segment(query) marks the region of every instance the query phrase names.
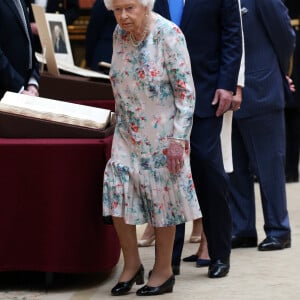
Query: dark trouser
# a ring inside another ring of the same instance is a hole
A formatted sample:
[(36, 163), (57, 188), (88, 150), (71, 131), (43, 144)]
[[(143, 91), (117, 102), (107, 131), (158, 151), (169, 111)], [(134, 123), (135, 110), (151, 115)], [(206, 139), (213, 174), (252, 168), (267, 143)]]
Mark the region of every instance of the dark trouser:
[[(212, 118), (202, 118), (194, 117), (193, 126), (191, 137), (191, 165), (193, 178), (200, 206), (203, 216), (203, 227), (207, 238), (209, 255), (212, 261), (219, 259), (228, 259), (231, 251), (231, 234), (232, 227), (230, 211), (228, 203), (228, 176), (225, 172), (223, 164), (220, 139), (220, 133), (222, 126), (222, 118), (210, 117)], [(176, 235), (173, 252), (173, 257), (172, 261), (176, 262), (180, 261), (183, 243), (184, 243), (184, 233), (182, 233), (181, 225), (176, 227)]]
[(231, 190), (230, 204), (233, 221), (233, 234), (239, 236), (256, 236), (255, 203), (253, 173), (257, 176), (260, 188), (264, 220), (264, 229), (267, 236), (284, 237), (290, 237), (290, 226), (287, 208), (285, 184), (285, 136), (284, 111), (276, 111), (249, 118), (233, 120), (232, 140), (234, 172), (230, 176), (230, 192)]

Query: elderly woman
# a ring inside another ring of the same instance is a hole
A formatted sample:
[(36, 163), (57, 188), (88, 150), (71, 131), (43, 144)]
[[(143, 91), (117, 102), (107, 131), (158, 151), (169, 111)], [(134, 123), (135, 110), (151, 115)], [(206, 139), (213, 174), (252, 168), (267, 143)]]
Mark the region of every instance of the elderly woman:
[(189, 143), (195, 100), (194, 88), (189, 57), (184, 37), (178, 26), (151, 11), (155, 0), (104, 0), (107, 9), (112, 10), (118, 24), (113, 35), (113, 52), (110, 76), (116, 104), (116, 124), (113, 141), (112, 155), (105, 169), (103, 197), (103, 216), (112, 216), (114, 225), (119, 238), (124, 258), (124, 267), (117, 284), (111, 291), (112, 295), (123, 295), (128, 293), (134, 284), (144, 284), (144, 269), (138, 252), (136, 230), (136, 224), (151, 223), (155, 228), (156, 248), (154, 265), (147, 284), (135, 292), (140, 296), (157, 295), (173, 291), (175, 280), (172, 270), (171, 261), (175, 230), (175, 225), (196, 219), (202, 216), (197, 199), (191, 174), (189, 156)]

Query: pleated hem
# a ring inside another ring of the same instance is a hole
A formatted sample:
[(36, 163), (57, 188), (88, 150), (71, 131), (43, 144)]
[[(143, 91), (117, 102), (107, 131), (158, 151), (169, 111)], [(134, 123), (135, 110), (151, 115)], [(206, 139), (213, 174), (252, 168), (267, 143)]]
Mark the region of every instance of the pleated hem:
[(109, 161), (105, 170), (103, 192), (103, 215), (110, 215), (124, 218), (127, 224), (138, 225), (149, 223), (156, 227), (162, 227), (176, 225), (197, 219), (202, 216), (196, 195), (191, 174), (185, 171), (181, 172), (179, 176), (170, 174), (167, 168), (141, 170), (137, 172), (119, 163)]

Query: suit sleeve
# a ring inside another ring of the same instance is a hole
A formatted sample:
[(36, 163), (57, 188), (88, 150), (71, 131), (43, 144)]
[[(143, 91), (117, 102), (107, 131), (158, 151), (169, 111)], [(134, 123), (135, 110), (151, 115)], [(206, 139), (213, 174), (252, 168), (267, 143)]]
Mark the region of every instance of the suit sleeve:
[[(40, 73), (39, 72), (40, 66), (35, 56), (35, 50), (33, 46), (32, 49), (32, 69), (31, 73), (30, 78), (34, 78), (39, 84), (40, 77)], [(30, 1), (27, 0), (28, 4), (28, 12), (29, 22), (33, 22), (34, 21), (33, 12), (31, 5)], [(31, 44), (34, 45), (34, 37), (32, 33), (32, 32), (30, 32), (31, 40)], [(31, 31), (31, 29), (29, 30)]]
[[(33, 64), (33, 69), (32, 69), (30, 78), (32, 79), (33, 77), (37, 82), (38, 84), (40, 80), (39, 65), (39, 64), (36, 59), (34, 59)], [(29, 82), (25, 83), (28, 84), (28, 83)]]
[(9, 61), (6, 56), (3, 52), (1, 48), (0, 49), (0, 76), (1, 88), (2, 86), (4, 90), (9, 90), (14, 92), (18, 92), (21, 88), (21, 87), (26, 85), (26, 82), (25, 82), (23, 77), (16, 71)]
[[(26, 89), (26, 87), (28, 83), (15, 69), (11, 64), (4, 53), (3, 52), (1, 48), (0, 49), (0, 84), (3, 89), (15, 92), (19, 92), (23, 85)], [(38, 83), (40, 79), (39, 68), (39, 64), (35, 58), (33, 56), (33, 67), (31, 71), (30, 76), (28, 79), (29, 81), (29, 78), (34, 78)]]
[(258, 0), (256, 2), (257, 12), (266, 30), (275, 51), (282, 71), (287, 75), (289, 67), (291, 57), (295, 46), (295, 34), (290, 22), (290, 18), (287, 9), (281, 0)]
[(238, 77), (238, 80), (237, 85), (241, 87), (244, 87), (245, 79), (245, 51), (244, 38), (243, 27), (241, 11), (241, 7), (240, 0), (238, 0), (239, 7), (240, 11), (241, 25), (241, 29), (242, 47), (242, 54), (240, 66)]
[(238, 2), (237, 0), (222, 0), (221, 25), (222, 29), (221, 48), (221, 67), (218, 82), (218, 88), (225, 89), (230, 91), (235, 92), (240, 68), (242, 52), (242, 44), (241, 23), (240, 12)]

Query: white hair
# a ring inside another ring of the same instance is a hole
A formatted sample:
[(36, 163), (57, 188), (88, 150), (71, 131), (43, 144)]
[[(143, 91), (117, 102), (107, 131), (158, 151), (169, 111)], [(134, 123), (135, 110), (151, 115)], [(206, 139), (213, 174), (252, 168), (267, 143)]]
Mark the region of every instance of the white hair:
[[(155, 0), (137, 0), (139, 3), (145, 7), (149, 7), (147, 8), (151, 11), (153, 8)], [(113, 4), (114, 0), (104, 0), (104, 3), (107, 9), (109, 10), (113, 10)]]

